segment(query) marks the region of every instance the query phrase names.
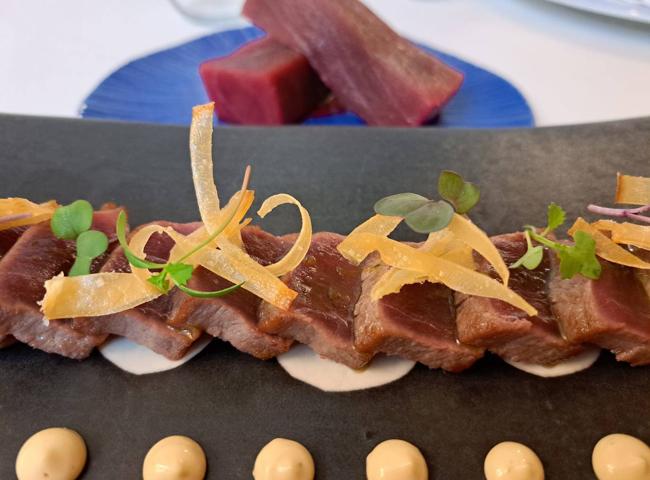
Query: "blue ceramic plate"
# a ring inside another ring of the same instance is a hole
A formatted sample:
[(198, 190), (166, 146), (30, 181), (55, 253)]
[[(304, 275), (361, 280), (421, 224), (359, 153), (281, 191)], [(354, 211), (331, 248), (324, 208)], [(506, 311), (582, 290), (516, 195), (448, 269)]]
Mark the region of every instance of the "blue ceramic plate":
[[(265, 35), (262, 31), (253, 26), (209, 35), (167, 50), (152, 54), (130, 62), (109, 75), (85, 100), (80, 111), (82, 117), (123, 120), (186, 125), (190, 123), (191, 107), (208, 101), (198, 71), (199, 64), (211, 58), (230, 54), (247, 42)], [(436, 56), (465, 74), (465, 80), (459, 92), (445, 108), (436, 126), (449, 127), (533, 127), (534, 121), (530, 107), (517, 89), (499, 76), (447, 54), (422, 46), (424, 50)], [(363, 121), (353, 114), (347, 113), (309, 119), (304, 124), (319, 125), (364, 125)]]

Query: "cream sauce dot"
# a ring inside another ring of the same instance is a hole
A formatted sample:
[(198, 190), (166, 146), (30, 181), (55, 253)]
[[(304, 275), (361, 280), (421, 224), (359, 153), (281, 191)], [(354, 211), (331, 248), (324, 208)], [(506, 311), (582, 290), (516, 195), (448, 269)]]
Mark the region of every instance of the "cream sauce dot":
[(493, 447), (487, 455), (484, 464), (484, 473), (487, 480), (544, 480), (544, 470), (541, 461), (534, 451), (522, 444), (514, 442), (502, 442)]
[(383, 442), (376, 446), (368, 456), (366, 462), (366, 474), (368, 480), (428, 480), (428, 469), (424, 458), (418, 448), (408, 442), (397, 439), (391, 439)]
[(200, 445), (189, 437), (176, 435), (164, 438), (155, 444), (149, 451), (144, 459), (142, 474), (144, 480), (203, 480), (206, 473), (207, 464), (204, 452)]
[(80, 475), (86, 463), (87, 451), (83, 437), (73, 430), (65, 428), (49, 428), (33, 434), (23, 445), (18, 454), (16, 462), (16, 475), (19, 480), (74, 480)]
[(601, 439), (594, 448), (592, 456), (592, 464), (594, 472), (599, 480), (650, 480), (650, 447), (635, 437), (623, 434), (611, 434)]
[(315, 473), (315, 469), (313, 459), (309, 451), (301, 444), (292, 440), (280, 438), (276, 438), (263, 447), (257, 457), (254, 465), (253, 476), (255, 480), (313, 480)]

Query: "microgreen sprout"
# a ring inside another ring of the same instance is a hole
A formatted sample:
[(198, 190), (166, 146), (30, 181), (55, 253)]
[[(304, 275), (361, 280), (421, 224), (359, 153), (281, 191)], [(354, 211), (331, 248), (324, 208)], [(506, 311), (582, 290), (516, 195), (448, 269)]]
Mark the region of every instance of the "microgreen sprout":
[(122, 211), (118, 217), (116, 227), (117, 237), (125, 256), (133, 268), (145, 269), (156, 272), (147, 279), (165, 295), (175, 286), (188, 295), (200, 298), (211, 298), (225, 296), (237, 290), (244, 282), (216, 291), (200, 291), (192, 289), (188, 285), (194, 271), (194, 266), (184, 262), (205, 248), (210, 246), (214, 241), (230, 224), (241, 207), (245, 198), (245, 194), (250, 177), (250, 167), (247, 167), (241, 189), (238, 193), (238, 201), (229, 214), (210, 236), (182, 256), (176, 262), (157, 263), (138, 257), (129, 247), (126, 237), (126, 216)]
[(108, 248), (108, 239), (104, 233), (91, 229), (93, 218), (93, 207), (87, 200), (78, 200), (68, 205), (58, 207), (51, 218), (50, 227), (53, 233), (57, 238), (76, 242), (76, 256), (75, 261), (69, 272), (69, 276), (77, 276), (89, 274), (94, 259), (105, 253)]
[[(560, 273), (562, 278), (567, 279), (579, 274), (591, 279), (599, 279), (602, 267), (596, 256), (596, 247), (594, 239), (587, 232), (577, 231), (574, 236), (574, 244), (570, 245), (558, 242), (548, 238), (552, 232), (563, 225), (566, 219), (566, 215), (563, 209), (554, 203), (550, 203), (547, 213), (547, 226), (540, 232), (534, 226), (526, 226), (524, 232), (527, 244), (527, 252), (509, 268), (516, 268), (523, 267), (531, 271), (538, 268), (542, 261), (545, 247), (555, 252), (558, 256), (560, 263)], [(532, 241), (536, 242), (540, 245), (534, 245)]]
[(407, 225), (417, 233), (431, 233), (446, 228), (452, 220), (454, 213), (465, 214), (475, 206), (480, 197), (480, 192), (478, 187), (472, 183), (466, 181), (457, 173), (450, 171), (442, 171), (438, 181), (438, 192), (442, 200), (431, 200), (421, 195), (413, 193), (404, 193), (392, 195), (379, 200), (374, 206), (375, 213), (382, 215), (403, 217)]

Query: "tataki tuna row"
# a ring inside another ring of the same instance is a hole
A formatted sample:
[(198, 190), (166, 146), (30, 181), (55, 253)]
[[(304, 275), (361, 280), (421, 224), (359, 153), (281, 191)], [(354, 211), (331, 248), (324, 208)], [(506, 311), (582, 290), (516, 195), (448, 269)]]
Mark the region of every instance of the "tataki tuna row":
[[(201, 223), (179, 224), (161, 221), (141, 226), (129, 233), (124, 209), (110, 204), (93, 213), (92, 205), (81, 200), (63, 207), (54, 202), (38, 204), (19, 198), (0, 199), (0, 340), (4, 345), (14, 339), (42, 350), (75, 358), (85, 358), (110, 335), (125, 336), (171, 359), (180, 359), (203, 332), (231, 343), (240, 350), (265, 360), (288, 350), (294, 341), (308, 345), (318, 354), (354, 368), (362, 368), (377, 353), (399, 356), (436, 368), (461, 372), (489, 350), (508, 360), (549, 366), (581, 353), (586, 343), (612, 350), (619, 359), (638, 365), (650, 363), (650, 306), (648, 280), (649, 263), (622, 245), (648, 251), (647, 226), (605, 221), (589, 224), (580, 218), (569, 231), (576, 244), (553, 241), (547, 236), (566, 219), (557, 205), (549, 209), (548, 228), (490, 238), (465, 215), (479, 198), (478, 188), (453, 172), (442, 172), (438, 190), (443, 200), (436, 201), (411, 193), (394, 195), (377, 202), (374, 215), (346, 236), (326, 232), (313, 234), (310, 215), (298, 200), (285, 193), (274, 195), (263, 201), (257, 215), (264, 217), (282, 203), (296, 206), (302, 223), (299, 233), (277, 237), (251, 226), (246, 216), (254, 200), (254, 191), (248, 189), (251, 168), (246, 169), (241, 189), (221, 208), (213, 173), (212, 152), (213, 104), (195, 107), (190, 135), (192, 173)], [(616, 202), (640, 205), (650, 204), (650, 178), (620, 176)], [(425, 242), (412, 245), (388, 237), (403, 220), (411, 229), (429, 234)], [(645, 206), (622, 212), (607, 208), (609, 214), (644, 220)]]
[[(240, 350), (265, 360), (288, 350), (294, 341), (306, 344), (321, 355), (354, 368), (362, 368), (377, 353), (395, 355), (454, 372), (468, 368), (488, 350), (508, 360), (551, 365), (581, 353), (584, 344), (593, 344), (613, 351), (618, 359), (636, 365), (650, 364), (650, 305), (645, 274), (640, 270), (603, 261), (603, 272), (599, 280), (589, 280), (580, 276), (562, 281), (554, 256), (545, 251), (541, 265), (533, 271), (521, 267), (511, 270), (509, 286), (538, 310), (534, 317), (500, 300), (459, 294), (440, 284), (426, 282), (403, 286), (401, 291), (373, 301), (370, 291), (387, 268), (375, 254), (356, 267), (336, 250), (343, 236), (326, 232), (314, 234), (308, 253), (298, 267), (283, 276), (282, 281), (298, 294), (288, 310), (282, 310), (242, 289), (221, 298), (191, 298), (177, 289), (139, 307), (100, 317), (44, 321), (38, 302), (43, 298), (45, 281), (70, 268), (75, 259), (74, 243), (54, 237), (48, 222), (0, 231), (0, 334), (5, 340), (12, 338), (42, 350), (77, 359), (85, 358), (110, 335), (124, 336), (174, 360), (181, 357), (202, 332), (226, 340)], [(111, 205), (95, 213), (93, 227), (107, 234), (111, 242), (110, 252), (93, 262), (92, 272), (126, 272), (131, 268), (116, 240), (114, 227), (119, 209)], [(275, 262), (285, 254), (294, 240), (293, 236), (276, 237), (253, 226), (241, 230), (246, 253), (264, 266)], [(491, 238), (508, 265), (523, 255), (527, 244), (521, 232)], [(148, 260), (165, 262), (174, 243), (165, 233), (152, 235), (145, 248)], [(214, 290), (231, 284), (200, 266), (190, 281), (193, 289)], [(201, 227), (200, 223), (183, 224), (156, 223), (186, 235)], [(496, 277), (492, 267), (477, 256), (478, 270)]]

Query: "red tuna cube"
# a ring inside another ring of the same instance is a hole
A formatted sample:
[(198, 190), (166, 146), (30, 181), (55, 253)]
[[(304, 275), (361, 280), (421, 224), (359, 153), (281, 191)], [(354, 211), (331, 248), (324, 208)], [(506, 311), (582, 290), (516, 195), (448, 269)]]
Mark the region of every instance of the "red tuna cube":
[(306, 117), (325, 100), (329, 92), (304, 56), (291, 50), (270, 38), (264, 38), (250, 43), (228, 56), (207, 61), (200, 66), (200, 73), (208, 95), (215, 104), (217, 114), (221, 120), (234, 123), (257, 125), (273, 125), (299, 122)]

